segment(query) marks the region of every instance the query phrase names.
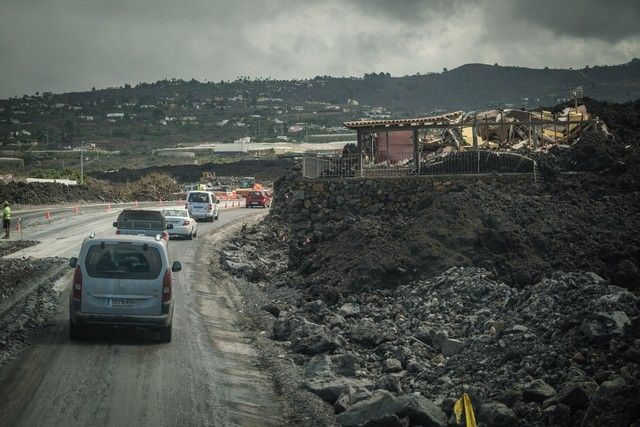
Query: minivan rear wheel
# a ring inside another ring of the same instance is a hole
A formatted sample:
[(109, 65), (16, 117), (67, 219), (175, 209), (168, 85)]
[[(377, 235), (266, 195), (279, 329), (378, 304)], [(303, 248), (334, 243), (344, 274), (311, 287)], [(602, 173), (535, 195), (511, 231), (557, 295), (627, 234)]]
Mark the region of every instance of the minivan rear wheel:
[(71, 322), (71, 319), (69, 322), (69, 335), (71, 340), (80, 340), (82, 336), (82, 327)]
[(162, 327), (160, 328), (159, 339), (160, 342), (162, 342), (166, 343), (171, 342), (172, 336), (172, 324), (168, 325), (170, 326)]

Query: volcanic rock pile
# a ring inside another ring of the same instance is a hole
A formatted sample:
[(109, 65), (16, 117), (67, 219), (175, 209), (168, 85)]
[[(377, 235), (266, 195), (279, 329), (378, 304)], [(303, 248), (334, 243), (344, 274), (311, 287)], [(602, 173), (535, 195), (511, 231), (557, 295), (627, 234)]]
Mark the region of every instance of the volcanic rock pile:
[(223, 267), (266, 288), (272, 302), (263, 308), (273, 315), (272, 340), (286, 349), (306, 373), (302, 387), (334, 407), (338, 422), (344, 425), (456, 425), (451, 409), (463, 392), (469, 392), (479, 421), (489, 426), (534, 425), (629, 425), (640, 420), (640, 301), (638, 297), (640, 254), (640, 157), (634, 141), (620, 139), (623, 132), (614, 128), (616, 140), (585, 139), (566, 151), (548, 153), (538, 161), (547, 165), (548, 173), (539, 185), (504, 180), (500, 177), (467, 181), (459, 179), (420, 181), (408, 189), (405, 181), (347, 180), (304, 182), (294, 171), (277, 182), (273, 209), (266, 220), (232, 239), (221, 255)]

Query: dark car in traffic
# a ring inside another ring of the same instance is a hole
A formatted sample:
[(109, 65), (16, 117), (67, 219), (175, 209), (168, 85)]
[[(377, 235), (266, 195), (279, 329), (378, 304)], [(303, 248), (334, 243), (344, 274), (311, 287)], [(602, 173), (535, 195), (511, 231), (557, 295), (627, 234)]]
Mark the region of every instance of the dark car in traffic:
[(159, 234), (163, 239), (168, 240), (170, 235), (166, 231), (174, 226), (168, 224), (161, 211), (150, 209), (125, 209), (119, 215), (116, 222), (113, 223), (117, 235), (138, 235), (154, 237)]
[(260, 206), (266, 208), (270, 206), (271, 202), (271, 197), (267, 192), (263, 191), (251, 191), (246, 197), (246, 207), (249, 208), (255, 206)]

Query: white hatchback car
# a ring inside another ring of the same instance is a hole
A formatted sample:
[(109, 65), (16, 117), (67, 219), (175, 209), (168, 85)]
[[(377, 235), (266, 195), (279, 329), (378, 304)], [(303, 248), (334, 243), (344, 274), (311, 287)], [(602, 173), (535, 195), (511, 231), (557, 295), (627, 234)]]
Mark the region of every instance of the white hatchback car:
[(85, 325), (119, 325), (151, 328), (159, 332), (160, 342), (170, 342), (172, 334), (172, 323), (174, 307), (173, 273), (181, 270), (181, 264), (177, 261), (170, 265), (167, 248), (167, 241), (158, 236), (156, 238), (143, 236), (112, 236), (104, 238), (89, 237), (83, 241), (78, 258), (70, 258), (69, 266), (75, 269), (70, 297), (70, 339), (80, 339)]
[(189, 211), (184, 207), (171, 207), (162, 209), (162, 214), (166, 220), (167, 226), (172, 225), (168, 229), (169, 236), (179, 236), (191, 240), (192, 238), (197, 236), (197, 231), (198, 223), (191, 215)]

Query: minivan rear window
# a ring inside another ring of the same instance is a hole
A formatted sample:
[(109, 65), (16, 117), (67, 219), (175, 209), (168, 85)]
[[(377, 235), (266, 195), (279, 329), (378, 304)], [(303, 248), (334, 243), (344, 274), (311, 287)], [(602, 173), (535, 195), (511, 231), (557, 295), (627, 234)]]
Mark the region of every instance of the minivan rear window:
[(188, 200), (189, 202), (202, 203), (209, 203), (209, 194), (204, 192), (193, 192), (189, 194), (189, 198)]
[(131, 279), (154, 279), (158, 277), (162, 268), (162, 260), (158, 249), (147, 245), (119, 244), (97, 244), (91, 246), (88, 251), (85, 261), (85, 268), (88, 275), (94, 278), (109, 278), (118, 279), (122, 278)]
[(250, 195), (252, 197), (259, 197), (263, 196), (263, 193), (261, 192), (251, 192)]

